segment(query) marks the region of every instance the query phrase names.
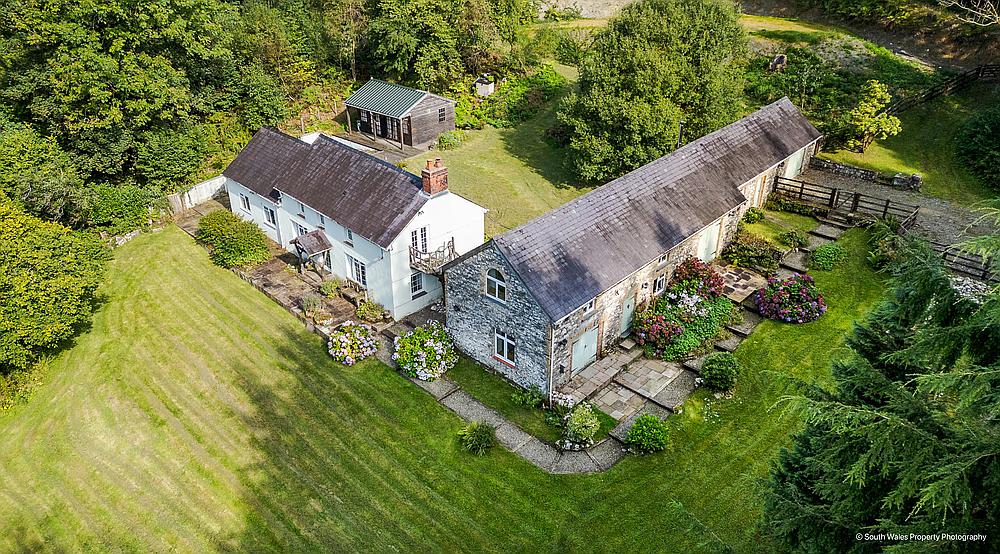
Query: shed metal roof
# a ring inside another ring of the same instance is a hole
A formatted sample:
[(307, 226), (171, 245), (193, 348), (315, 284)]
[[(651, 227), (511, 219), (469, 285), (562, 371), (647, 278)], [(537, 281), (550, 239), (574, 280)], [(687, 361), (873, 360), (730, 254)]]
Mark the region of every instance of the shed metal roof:
[(275, 190), (295, 198), (336, 222), (386, 249), (426, 202), (428, 197), (422, 193), (421, 178), (371, 155), (361, 152), (323, 135), (311, 144), (287, 135), (272, 127), (265, 127), (258, 131), (222, 174), (263, 196), (276, 197)]
[(371, 79), (357, 90), (345, 101), (345, 105), (395, 118), (400, 118), (412, 109), (428, 93), (423, 91), (399, 85), (376, 79)]
[(515, 229), (494, 238), (494, 242), (553, 321), (557, 321), (672, 248), (745, 201), (738, 187), (822, 136), (786, 97), (732, 124), (696, 140), (670, 154), (641, 167)]

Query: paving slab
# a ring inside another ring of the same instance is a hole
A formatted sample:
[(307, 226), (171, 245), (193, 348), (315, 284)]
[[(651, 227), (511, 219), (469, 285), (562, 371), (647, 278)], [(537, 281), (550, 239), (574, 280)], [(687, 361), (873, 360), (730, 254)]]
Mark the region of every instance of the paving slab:
[(600, 470), (603, 471), (608, 469), (616, 464), (624, 458), (625, 453), (621, 442), (615, 438), (609, 437), (590, 448), (587, 452)]
[(697, 387), (696, 383), (697, 375), (691, 371), (685, 371), (672, 382), (662, 391), (658, 394), (654, 400), (659, 404), (675, 411), (683, 404), (686, 399)]
[(628, 338), (623, 340), (620, 344), (620, 345), (624, 350), (628, 351), (632, 349), (636, 346), (636, 344), (633, 339)]
[(639, 394), (617, 383), (611, 382), (591, 398), (592, 404), (615, 419), (620, 420), (635, 412), (641, 408), (644, 398)]
[(801, 250), (797, 250), (789, 253), (783, 257), (780, 263), (784, 267), (800, 273), (806, 273), (808, 269), (809, 253)]
[(752, 294), (738, 304), (748, 310), (755, 313), (759, 311), (758, 310), (755, 298), (756, 294)]
[(838, 238), (843, 234), (844, 230), (840, 228), (826, 223), (823, 223), (809, 232), (812, 234), (833, 240)]
[(440, 378), (433, 381), (424, 381), (419, 379), (407, 377), (419, 387), (432, 395), (435, 399), (439, 401), (454, 392), (458, 389), (458, 385), (452, 381), (445, 378)]
[(498, 442), (509, 450), (515, 451), (523, 446), (534, 437), (510, 422), (505, 422), (496, 428), (496, 437)]
[(459, 389), (444, 397), (440, 402), (464, 419), (468, 421), (479, 421), (497, 427), (506, 421), (502, 416), (495, 411), (487, 407), (463, 390)]
[(738, 334), (730, 334), (729, 337), (715, 343), (715, 347), (720, 350), (728, 352), (734, 352), (743, 340), (744, 337)]
[(700, 372), (701, 367), (705, 359), (710, 353), (706, 353), (701, 355), (684, 361), (682, 365), (688, 370), (696, 372)]
[(727, 326), (730, 331), (745, 336), (749, 335), (764, 318), (755, 312), (747, 309), (743, 309), (740, 311), (742, 319)]
[(549, 473), (558, 474), (585, 473), (592, 473), (600, 471), (600, 467), (591, 457), (586, 451), (566, 451), (560, 453), (555, 459)]
[(634, 363), (616, 376), (615, 381), (623, 386), (648, 398), (654, 396), (682, 371), (680, 364), (656, 359), (646, 359)]
[(546, 471), (550, 472), (554, 465), (559, 453), (555, 448), (534, 437), (533, 437), (514, 452), (529, 462)]

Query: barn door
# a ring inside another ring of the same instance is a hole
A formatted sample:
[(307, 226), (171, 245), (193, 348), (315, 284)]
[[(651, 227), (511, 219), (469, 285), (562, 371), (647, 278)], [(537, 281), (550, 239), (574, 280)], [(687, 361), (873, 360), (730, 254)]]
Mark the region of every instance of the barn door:
[(596, 359), (597, 351), (598, 328), (595, 327), (582, 335), (573, 343), (572, 354), (572, 373), (575, 374), (591, 363)]
[(698, 257), (705, 262), (709, 262), (714, 259), (718, 251), (721, 226), (721, 221), (712, 224), (704, 229), (699, 237), (698, 250)]

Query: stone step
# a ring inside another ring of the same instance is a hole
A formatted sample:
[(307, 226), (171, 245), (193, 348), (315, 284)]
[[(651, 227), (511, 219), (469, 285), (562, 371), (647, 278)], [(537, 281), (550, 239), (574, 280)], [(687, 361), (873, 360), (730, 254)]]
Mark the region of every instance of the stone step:
[(739, 334), (732, 334), (730, 337), (716, 342), (714, 346), (718, 350), (728, 352), (734, 352), (738, 347), (745, 337)]
[(700, 373), (701, 367), (705, 359), (710, 353), (706, 353), (696, 357), (683, 361), (682, 365), (685, 368), (696, 373)]
[(802, 248), (806, 251), (811, 252), (820, 246), (827, 243), (832, 242), (832, 239), (821, 236), (820, 235), (810, 234), (808, 237), (808, 243)]
[(828, 220), (820, 219), (821, 223), (818, 227), (810, 231), (811, 234), (826, 238), (833, 240), (839, 238), (848, 227), (843, 224)]
[(740, 322), (727, 325), (727, 329), (734, 333), (744, 337), (748, 336), (759, 323), (763, 321), (763, 317), (759, 315), (754, 311), (743, 309), (741, 311), (742, 319)]
[(799, 273), (806, 273), (808, 269), (809, 252), (796, 250), (784, 256), (780, 262), (780, 266)]
[(687, 398), (697, 387), (696, 383), (697, 375), (691, 371), (684, 371), (657, 395), (653, 400), (656, 404), (669, 409), (674, 412), (677, 412)]

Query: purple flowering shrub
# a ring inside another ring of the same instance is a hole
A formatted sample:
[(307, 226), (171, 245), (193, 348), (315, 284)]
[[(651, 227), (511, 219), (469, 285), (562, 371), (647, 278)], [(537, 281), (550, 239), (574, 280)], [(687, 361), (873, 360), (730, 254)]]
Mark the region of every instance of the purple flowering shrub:
[(332, 330), (328, 344), (328, 351), (334, 360), (345, 365), (352, 365), (376, 353), (378, 347), (378, 343), (375, 329), (370, 325), (362, 323), (357, 324), (348, 321)]
[(803, 323), (816, 320), (828, 309), (822, 294), (817, 289), (811, 276), (796, 274), (786, 279), (781, 280), (773, 276), (769, 278), (767, 286), (759, 290), (756, 294), (756, 301), (760, 314), (770, 319), (794, 323)]
[(683, 328), (679, 323), (670, 320), (664, 315), (656, 313), (652, 310), (647, 310), (637, 314), (633, 323), (633, 337), (637, 344), (653, 352), (661, 352), (668, 346), (683, 332)]
[(710, 265), (695, 257), (691, 257), (683, 261), (674, 271), (671, 277), (670, 284), (672, 290), (678, 292), (684, 292), (710, 299), (719, 298), (723, 293), (725, 283), (722, 276)]
[(417, 328), (400, 337), (396, 337), (394, 343), (395, 351), (392, 357), (406, 374), (424, 381), (432, 381), (440, 377), (457, 363), (458, 356), (453, 343), (442, 324), (436, 321), (430, 321), (425, 325)]

